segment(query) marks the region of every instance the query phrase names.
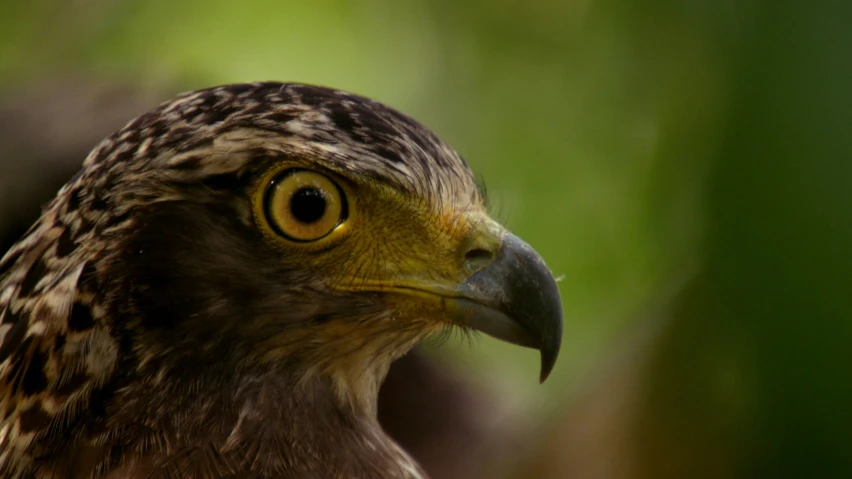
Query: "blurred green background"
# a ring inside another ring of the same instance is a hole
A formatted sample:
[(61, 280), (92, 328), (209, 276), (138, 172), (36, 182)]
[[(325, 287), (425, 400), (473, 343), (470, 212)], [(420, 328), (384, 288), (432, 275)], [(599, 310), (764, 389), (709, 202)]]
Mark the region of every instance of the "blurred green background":
[(475, 473), (479, 477), (852, 477), (852, 283), (852, 29), (852, 4), (837, 1), (583, 0), (272, 1), (2, 0), (0, 4), (0, 93), (12, 100), (44, 84), (83, 78), (116, 81), (151, 93), (151, 106), (175, 92), (230, 82), (278, 80), (324, 84), (370, 96), (412, 115), (450, 142), (486, 181), (496, 216), (543, 255), (560, 281), (565, 313), (564, 350), (550, 382), (537, 386), (537, 354), (485, 338), (432, 345), (438, 361), (496, 402), (493, 420), (513, 437)]

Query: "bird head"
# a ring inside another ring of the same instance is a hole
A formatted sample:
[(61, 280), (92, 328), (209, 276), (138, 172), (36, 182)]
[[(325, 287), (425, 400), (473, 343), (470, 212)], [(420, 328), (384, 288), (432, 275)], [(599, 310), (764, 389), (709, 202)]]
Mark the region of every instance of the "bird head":
[[(95, 352), (150, 378), (236, 373), (267, 369), (286, 370), (298, 382), (327, 377), (340, 398), (370, 403), (390, 363), (423, 338), (450, 328), (473, 329), (541, 352), (543, 381), (554, 365), (561, 341), (561, 305), (556, 282), (538, 254), (488, 215), (483, 194), (465, 162), (439, 138), (409, 118), (377, 102), (340, 91), (295, 84), (263, 83), (219, 87), (185, 94), (140, 117), (96, 147), (77, 176), (59, 194), (29, 236), (50, 239), (45, 267), (73, 277), (77, 293), (67, 306), (67, 323), (47, 327), (70, 337), (98, 332), (115, 341)], [(23, 259), (36, 240), (18, 245)], [(50, 281), (36, 282), (35, 291), (50, 287)]]

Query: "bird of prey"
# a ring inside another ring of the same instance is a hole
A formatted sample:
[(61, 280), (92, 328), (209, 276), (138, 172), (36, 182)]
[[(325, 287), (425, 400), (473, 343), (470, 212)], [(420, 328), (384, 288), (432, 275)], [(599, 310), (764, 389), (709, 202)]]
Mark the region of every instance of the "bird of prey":
[(423, 478), (423, 471), (381, 430), (376, 418), (376, 395), (390, 363), (425, 337), (454, 328), (473, 329), (541, 352), (543, 381), (555, 363), (561, 341), (562, 313), (558, 289), (548, 268), (532, 248), (487, 216), (484, 196), (468, 166), (452, 149), (420, 124), (381, 103), (341, 91), (306, 85), (268, 82), (222, 86), (184, 94), (137, 118), (94, 148), (78, 173), (44, 209), (40, 218), (0, 261), (0, 478)]

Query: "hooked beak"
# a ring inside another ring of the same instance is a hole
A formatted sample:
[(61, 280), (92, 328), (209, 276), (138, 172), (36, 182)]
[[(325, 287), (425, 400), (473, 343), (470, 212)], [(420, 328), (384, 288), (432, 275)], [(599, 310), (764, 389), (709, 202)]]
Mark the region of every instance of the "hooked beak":
[(538, 349), (541, 355), (541, 366), (540, 381), (544, 382), (554, 367), (560, 349), (562, 333), (562, 306), (558, 288), (550, 271), (542, 259), (530, 246), (514, 235), (507, 233), (492, 261), (458, 286), (455, 297), (449, 298), (446, 304), (446, 312), (457, 322), (513, 344)]

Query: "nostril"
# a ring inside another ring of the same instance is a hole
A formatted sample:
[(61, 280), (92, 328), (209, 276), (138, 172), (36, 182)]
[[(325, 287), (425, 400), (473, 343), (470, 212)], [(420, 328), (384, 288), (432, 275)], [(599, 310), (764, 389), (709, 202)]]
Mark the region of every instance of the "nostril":
[(477, 248), (471, 250), (466, 253), (465, 258), (466, 262), (476, 262), (489, 261), (493, 259), (494, 253), (490, 251), (481, 248)]
[(473, 274), (489, 266), (494, 260), (496, 256), (496, 253), (484, 248), (472, 248), (465, 253), (463, 267), (467, 274)]

